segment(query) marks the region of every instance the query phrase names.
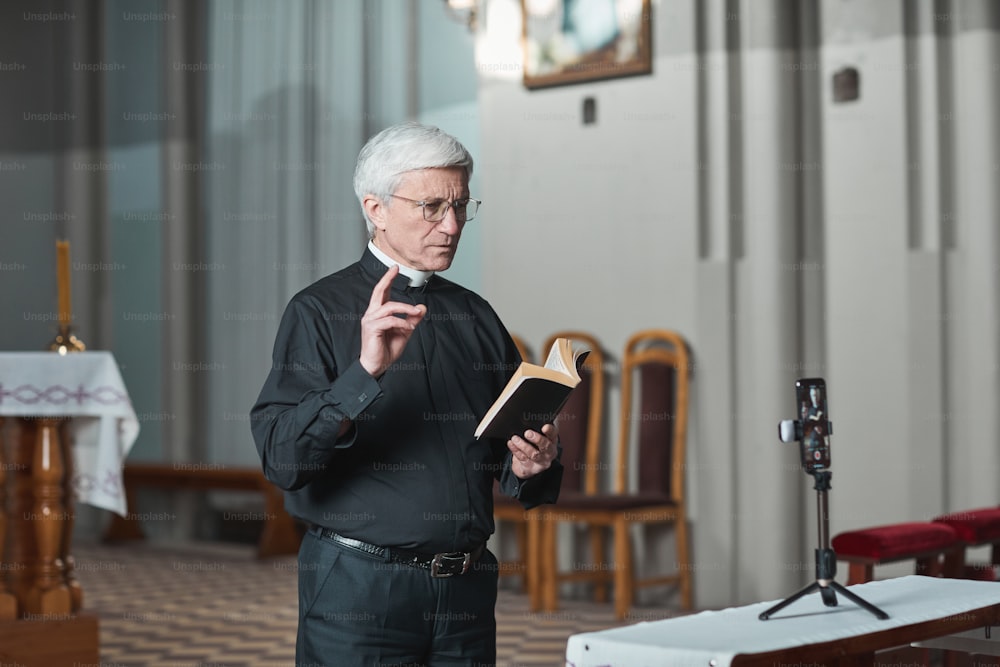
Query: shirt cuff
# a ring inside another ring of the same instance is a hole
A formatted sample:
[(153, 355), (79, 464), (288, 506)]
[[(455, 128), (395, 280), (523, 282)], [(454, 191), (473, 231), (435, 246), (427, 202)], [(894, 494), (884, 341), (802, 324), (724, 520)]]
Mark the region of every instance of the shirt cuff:
[(560, 446), (559, 455), (545, 471), (526, 479), (521, 479), (514, 474), (512, 468), (512, 458), (509, 454), (506, 459), (505, 466), (500, 482), (500, 488), (501, 492), (518, 500), (526, 510), (542, 504), (552, 504), (557, 502), (563, 474), (563, 467), (560, 461), (562, 451)]
[(377, 381), (364, 369), (359, 360), (355, 360), (342, 374), (337, 377), (331, 389), (324, 393), (324, 398), (329, 405), (333, 406), (348, 419), (353, 421), (373, 403), (382, 396), (381, 388)]

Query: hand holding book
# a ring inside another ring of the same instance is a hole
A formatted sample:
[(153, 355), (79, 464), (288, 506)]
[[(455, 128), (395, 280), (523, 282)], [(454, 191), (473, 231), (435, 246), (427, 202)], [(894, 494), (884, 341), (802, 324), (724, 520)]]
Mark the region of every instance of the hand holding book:
[(511, 462), (512, 471), (514, 475), (522, 479), (526, 479), (542, 472), (549, 468), (554, 460), (558, 457), (558, 448), (559, 430), (556, 423), (547, 423), (541, 427), (541, 431), (529, 430), (521, 435), (513, 435), (507, 441), (507, 446), (512, 455)]

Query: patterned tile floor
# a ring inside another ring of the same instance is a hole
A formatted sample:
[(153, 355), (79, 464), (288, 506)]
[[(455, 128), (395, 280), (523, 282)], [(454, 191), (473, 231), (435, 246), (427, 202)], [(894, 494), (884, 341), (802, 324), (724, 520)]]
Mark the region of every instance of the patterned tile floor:
[[(100, 619), (101, 667), (289, 667), (293, 664), (297, 601), (295, 559), (291, 557), (268, 561), (255, 560), (252, 547), (239, 545), (138, 543), (122, 546), (76, 543), (76, 569), (85, 593), (84, 609), (97, 613)], [(497, 609), (499, 667), (562, 667), (567, 639), (571, 634), (616, 626), (611, 606), (579, 601), (565, 601), (560, 612), (530, 613), (525, 596), (501, 589)], [(676, 610), (638, 608), (627, 623), (664, 618), (677, 614)]]

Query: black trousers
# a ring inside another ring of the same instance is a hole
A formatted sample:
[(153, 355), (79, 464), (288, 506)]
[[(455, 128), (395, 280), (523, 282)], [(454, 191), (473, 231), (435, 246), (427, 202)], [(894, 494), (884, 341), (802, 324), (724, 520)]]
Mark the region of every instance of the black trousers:
[(311, 531), (306, 533), (299, 554), (299, 618), (296, 651), (296, 667), (376, 667), (447, 666), (484, 667), (496, 665), (496, 630), (495, 611), (498, 577), (496, 557), (487, 550), (467, 574), (444, 578), (432, 578), (428, 570), (390, 563), (341, 545)]

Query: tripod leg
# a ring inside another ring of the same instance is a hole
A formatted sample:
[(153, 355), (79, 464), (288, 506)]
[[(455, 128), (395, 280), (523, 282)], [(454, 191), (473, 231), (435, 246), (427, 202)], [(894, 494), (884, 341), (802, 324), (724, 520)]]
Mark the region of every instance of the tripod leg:
[(837, 582), (833, 581), (828, 585), (858, 605), (871, 613), (881, 620), (889, 619), (889, 615), (879, 608), (865, 600)]
[(770, 616), (809, 593), (819, 588), (818, 582), (813, 582), (787, 598), (758, 615), (760, 620), (768, 620)]
[(820, 586), (820, 591), (824, 605), (830, 607), (834, 607), (838, 604), (835, 592), (833, 588)]

